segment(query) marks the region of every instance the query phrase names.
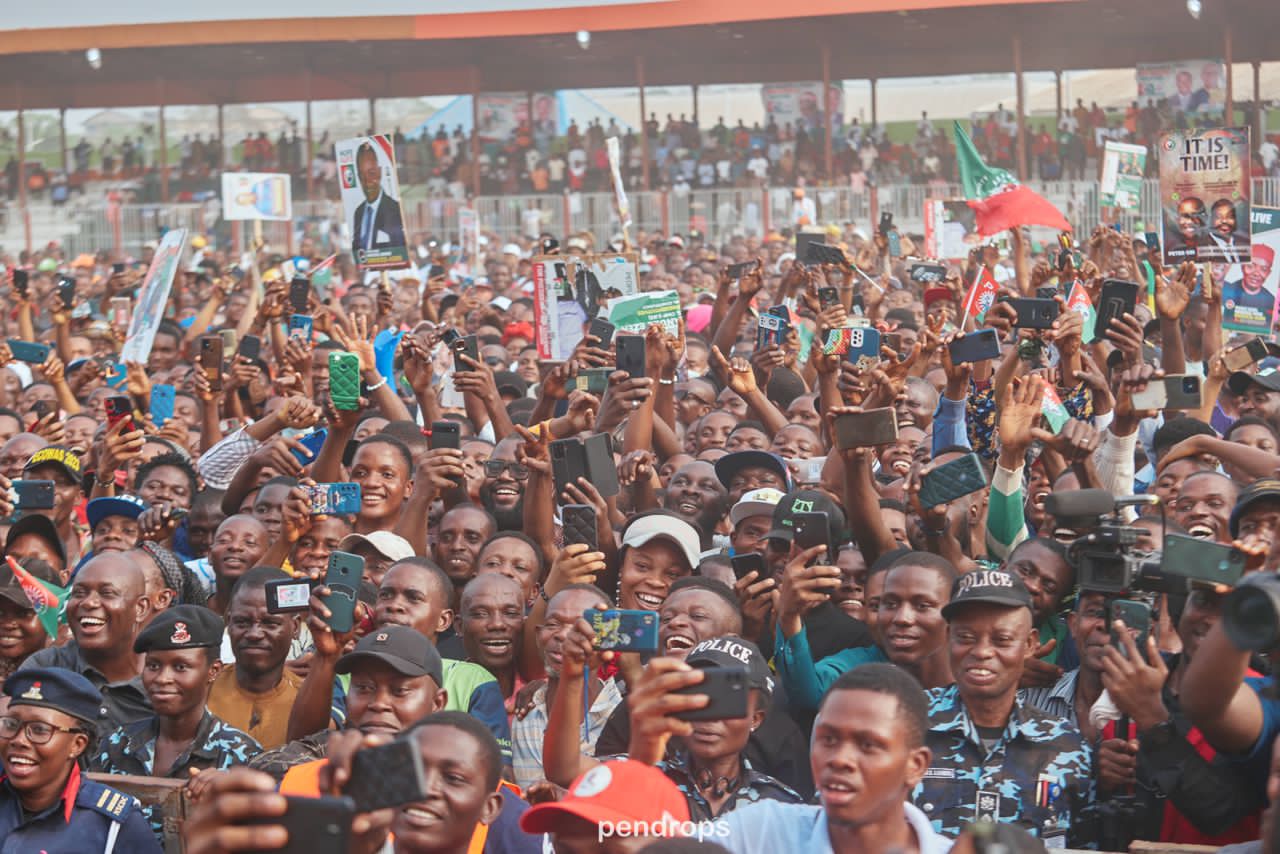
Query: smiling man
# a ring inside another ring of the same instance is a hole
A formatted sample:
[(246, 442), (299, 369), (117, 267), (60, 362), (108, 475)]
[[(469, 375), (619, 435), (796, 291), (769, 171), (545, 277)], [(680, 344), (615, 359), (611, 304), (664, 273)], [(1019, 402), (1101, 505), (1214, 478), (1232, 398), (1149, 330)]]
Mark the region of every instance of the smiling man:
[(724, 513), (726, 506), (726, 490), (717, 478), (717, 471), (709, 462), (695, 461), (686, 464), (674, 472), (668, 484), (662, 499), (662, 507), (697, 528), (700, 533), (703, 547), (710, 547), (711, 535)]
[(1173, 503), (1173, 519), (1191, 536), (1229, 546), (1233, 539), (1229, 530), (1229, 517), (1238, 497), (1239, 489), (1234, 481), (1217, 471), (1204, 471), (1193, 473), (1184, 478), (1179, 488), (1178, 497)]
[(1014, 574), (997, 570), (979, 569), (960, 576), (942, 613), (948, 624), (948, 640), (954, 685), (929, 690), (929, 730), (926, 741), (932, 754), (931, 765), (911, 796), (940, 834), (955, 838), (965, 824), (981, 819), (1015, 824), (1043, 839), (1050, 847), (1063, 847), (1078, 804), (1090, 783), (1091, 759), (1074, 724), (1025, 703), (1017, 693), (1025, 662), (1037, 647), (1030, 594)]
[(496, 530), (495, 519), (481, 508), (470, 504), (463, 504), (451, 508), (441, 518), (433, 549), (433, 556), (436, 562), (450, 578), (455, 589), (451, 601), (456, 604), (462, 589), (476, 574), (476, 561), (481, 547)]
[(499, 572), (489, 572), (478, 576), (470, 581), (462, 592), (459, 614), (459, 634), (466, 650), (468, 660), (482, 666), (496, 678), (505, 698), (511, 697), (517, 680), (516, 659), (524, 618), (524, 594), (519, 583)]
[(521, 530), (523, 526), (523, 500), (529, 476), (529, 469), (516, 460), (516, 450), (524, 441), (519, 437), (508, 437), (497, 444), (483, 465), (484, 478), (478, 491), (482, 505), (495, 519), (499, 530)]

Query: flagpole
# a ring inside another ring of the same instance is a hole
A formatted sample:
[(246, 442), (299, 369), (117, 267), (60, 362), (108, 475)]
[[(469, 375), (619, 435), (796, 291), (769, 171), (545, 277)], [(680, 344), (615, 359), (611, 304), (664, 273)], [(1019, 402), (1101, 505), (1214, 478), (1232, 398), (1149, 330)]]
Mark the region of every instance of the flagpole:
[(855, 265), (851, 265), (853, 270), (865, 279), (869, 283), (882, 293), (886, 290), (877, 282), (862, 271)]
[(976, 298), (976, 293), (978, 285), (982, 277), (982, 273), (985, 265), (981, 264), (977, 268), (977, 273), (966, 298), (963, 313), (966, 318), (970, 315), (974, 299)]

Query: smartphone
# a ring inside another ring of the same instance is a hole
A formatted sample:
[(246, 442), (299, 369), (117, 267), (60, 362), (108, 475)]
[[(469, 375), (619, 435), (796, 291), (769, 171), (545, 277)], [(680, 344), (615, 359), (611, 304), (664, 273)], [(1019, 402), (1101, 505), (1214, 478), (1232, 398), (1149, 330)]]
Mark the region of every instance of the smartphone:
[(314, 516), (327, 515), (356, 515), (360, 510), (362, 494), (360, 484), (352, 482), (343, 482), (339, 483), (322, 483), (306, 487), (311, 505), (310, 515)]
[(588, 479), (602, 497), (607, 499), (617, 495), (621, 489), (617, 473), (617, 466), (614, 459), (611, 436), (606, 433), (596, 433), (582, 440)]
[(1123, 599), (1114, 599), (1108, 605), (1108, 625), (1110, 632), (1112, 646), (1127, 658), (1127, 653), (1121, 642), (1121, 637), (1112, 624), (1118, 620), (1122, 621), (1128, 630), (1137, 632), (1134, 642), (1140, 655), (1145, 659), (1146, 649), (1152, 626), (1152, 609), (1147, 603)]
[(359, 448), (360, 442), (354, 439), (349, 439), (344, 446), (342, 460), (342, 466), (350, 468), (353, 462), (355, 455)]
[(298, 440), (311, 454), (310, 458), (296, 449), (291, 449), (291, 452), (301, 465), (306, 466), (314, 462), (320, 451), (328, 435), (327, 428), (320, 428), (298, 438)]
[(616, 369), (627, 373), (632, 378), (641, 378), (646, 376), (646, 343), (643, 335), (617, 335), (615, 339), (616, 357)]
[(16, 496), (14, 503), (16, 510), (33, 510), (52, 509), (55, 504), (54, 482), (50, 480), (13, 480), (11, 483), (13, 492)]
[(575, 437), (553, 440), (549, 445), (556, 499), (558, 501), (566, 486), (570, 483), (576, 484), (579, 477), (588, 477), (586, 450), (581, 440)]
[(427, 796), (427, 783), (420, 751), (414, 738), (411, 734), (396, 739), (388, 744), (359, 750), (353, 755), (349, 781), (342, 787), (343, 794), (354, 801), (357, 813), (365, 813), (425, 800)]
[(820, 264), (843, 265), (847, 262), (843, 252), (837, 247), (815, 242), (808, 244), (804, 264)]
[(365, 563), (363, 558), (355, 554), (334, 550), (330, 555), (324, 584), (330, 589), (330, 595), (325, 598), (325, 604), (332, 614), (325, 622), (334, 632), (343, 633), (351, 631), (354, 624), (354, 613), (357, 592), (362, 579)]
[(606, 350), (611, 347), (614, 334), (616, 329), (615, 325), (599, 317), (592, 319), (588, 327), (587, 334), (595, 337), (599, 340), (596, 346)]
[(756, 349), (762, 349), (772, 346), (781, 347), (787, 334), (790, 325), (787, 320), (774, 314), (766, 312), (761, 314), (758, 320)]
[[(831, 552), (829, 516), (826, 512), (797, 512), (794, 517), (794, 543), (798, 551), (802, 551), (818, 546), (823, 546), (828, 556)], [(814, 559), (820, 561), (828, 559), (824, 554)]]
[(132, 299), (126, 296), (122, 297), (111, 297), (109, 305), (109, 318), (112, 325), (120, 329), (127, 329), (131, 322), (132, 306)]
[(901, 257), (901, 239), (899, 234), (896, 230), (888, 231), (887, 238), (889, 255), (894, 258)]
[(152, 386), (150, 397), (150, 413), (153, 423), (158, 427), (163, 426), (166, 422), (174, 417), (175, 399), (175, 386), (166, 384), (157, 384)]
[(1240, 371), (1260, 361), (1268, 355), (1267, 342), (1260, 336), (1252, 339), (1244, 344), (1229, 350), (1224, 354), (1224, 361), (1229, 371)]
[(971, 363), (999, 358), (1001, 354), (1001, 348), (997, 330), (986, 328), (953, 340), (949, 346), (949, 352), (953, 363)]
[(747, 713), (749, 685), (748, 672), (745, 667), (707, 667), (701, 668), (705, 675), (701, 683), (675, 690), (671, 693), (706, 695), (711, 699), (708, 705), (699, 709), (672, 713), (673, 717), (687, 721), (708, 721), (745, 718)]
[(759, 258), (744, 262), (732, 264), (726, 270), (726, 274), (730, 280), (739, 280), (759, 268), (760, 264)]
[(122, 421), (127, 421), (122, 432), (134, 432), (138, 428), (132, 417), (133, 409), (130, 397), (122, 395), (105, 398), (104, 405), (109, 429)]
[(222, 371), (224, 347), (224, 340), (219, 336), (210, 335), (201, 337), (200, 342), (200, 358), (202, 369), (212, 391), (218, 392), (222, 390)]
[(898, 441), (898, 428), (896, 412), (891, 406), (851, 413), (843, 413), (837, 416), (834, 421), (835, 441), (838, 448), (844, 450), (861, 447), (888, 445)]
[(658, 613), (654, 611), (618, 609), (589, 609), (583, 615), (595, 632), (595, 647), (600, 650), (622, 650), (630, 652), (656, 652), (658, 645)]
[(441, 265), (437, 264), (433, 264), (429, 267), (427, 276), (428, 281), (446, 276), (446, 269)]
[(113, 274), (123, 274), (126, 269), (125, 263), (121, 262), (116, 262), (112, 264), (112, 270)]
[(598, 396), (603, 395), (608, 389), (608, 377), (613, 369), (607, 368), (590, 368), (582, 369), (575, 378), (575, 387), (579, 390)]
[(235, 350), (237, 343), (237, 333), (235, 329), (221, 329), (218, 334), (223, 342), (223, 347), (224, 351)]
[(795, 257), (798, 263), (805, 265), (812, 263), (808, 260), (811, 256), (811, 251), (809, 247), (815, 244), (821, 244), (825, 241), (825, 236), (822, 232), (801, 231), (796, 234), (796, 242)]
[(1041, 299), (1052, 299), (1060, 294), (1058, 287), (1051, 285), (1037, 287), (1035, 291), (1036, 298)]
[(730, 560), (735, 579), (741, 580), (752, 572), (757, 572), (756, 581), (763, 580), (766, 576), (766, 563), (763, 555), (753, 552), (733, 555)]
[(309, 279), (296, 275), (290, 282), (289, 301), (295, 314), (305, 315), (309, 313), (311, 288)]
[(54, 411), (54, 407), (49, 401), (41, 399), (36, 399), (32, 404), (29, 411), (35, 414), (38, 420), (45, 417)]
[(1160, 239), (1158, 233), (1154, 232), (1144, 232), (1144, 241), (1149, 252), (1159, 255), (1160, 251)]
[[(480, 363), (478, 336), (474, 335), (458, 336), (453, 346), (454, 353), (468, 357), (475, 362)], [(464, 363), (459, 360), (455, 360), (455, 370), (474, 370), (471, 366)]]
[(848, 330), (848, 344), (844, 356), (850, 362), (856, 364), (863, 362), (877, 363), (881, 360), (882, 340), (880, 331), (873, 327), (853, 327)]
[(60, 299), (66, 310), (71, 310), (73, 307), (77, 290), (75, 278), (63, 276), (59, 280), (58, 291)]
[(359, 359), (356, 354), (344, 351), (331, 351), (328, 360), (328, 367), (330, 394), (336, 409), (347, 411), (355, 411), (359, 408), (360, 386), (360, 372)]
[(246, 335), (240, 342), (237, 352), (237, 355), (253, 361), (259, 359), (261, 351), (261, 340), (258, 336), (250, 335)]
[(444, 448), (456, 450), (460, 449), (460, 425), (453, 421), (441, 421), (431, 423), (431, 434), (429, 440), (430, 449)]
[(311, 341), (313, 337), (314, 324), (314, 320), (311, 315), (303, 314), (292, 314), (289, 319), (288, 328), (288, 337), (293, 338), (297, 338), (307, 342)]
[(909, 278), (914, 282), (927, 285), (942, 283), (946, 277), (947, 269), (944, 265), (924, 262), (912, 263), (909, 269)]
[(598, 547), (598, 539), (597, 514), (594, 506), (580, 504), (569, 504), (562, 508), (561, 515), (564, 545), (581, 544), (588, 546), (588, 551), (596, 551)]
[(292, 613), (308, 611), (311, 592), (311, 582), (305, 578), (280, 578), (267, 581), (264, 586), (268, 613)]
[(353, 800), (348, 797), (334, 797), (286, 796), (287, 810), (283, 816), (249, 820), (245, 824), (250, 826), (269, 825), (281, 825), (287, 829), (288, 841), (283, 848), (276, 849), (275, 854), (314, 854), (347, 851), (350, 845), (351, 825), (356, 813)]
[(894, 229), (893, 216), (891, 212), (885, 211), (880, 213), (878, 232), (882, 235), (886, 235)]
[(16, 268), (12, 270), (12, 286), (14, 291), (25, 298), (28, 296), (29, 274), (27, 270), (19, 269)]
[(1198, 409), (1202, 404), (1202, 381), (1200, 377), (1192, 374), (1169, 375), (1160, 380), (1151, 380), (1145, 389), (1132, 395), (1132, 402), (1135, 409)]
[(8, 339), (8, 345), (15, 360), (41, 366), (47, 358), (52, 349), (49, 345), (17, 339)]
[(1052, 299), (1030, 298), (1012, 298), (1008, 301), (1018, 315), (1014, 326), (1018, 328), (1041, 329), (1049, 329), (1060, 314), (1060, 307), (1057, 301)]
[(1106, 279), (1103, 284), (1099, 296), (1095, 326), (1096, 333), (1100, 339), (1111, 326), (1112, 321), (1120, 318), (1125, 314), (1132, 314), (1135, 309), (1140, 288), (1139, 283), (1115, 279)]
[(1191, 580), (1234, 587), (1244, 574), (1246, 557), (1238, 548), (1182, 534), (1169, 533), (1165, 536), (1160, 567), (1163, 572), (1187, 577)]
[(919, 496), (921, 505), (926, 508), (950, 502), (987, 486), (987, 478), (978, 456), (972, 452), (940, 466), (924, 476), (921, 485)]
[(839, 290), (836, 287), (819, 287), (817, 293), (820, 309), (824, 311), (840, 304)]

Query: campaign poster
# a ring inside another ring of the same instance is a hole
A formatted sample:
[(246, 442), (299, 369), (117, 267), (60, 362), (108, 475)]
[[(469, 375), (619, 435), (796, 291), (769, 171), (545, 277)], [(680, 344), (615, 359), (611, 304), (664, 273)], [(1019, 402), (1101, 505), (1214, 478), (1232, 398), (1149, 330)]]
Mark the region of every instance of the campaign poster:
[(607, 303), (608, 320), (615, 325), (616, 333), (627, 334), (644, 334), (651, 324), (658, 324), (670, 335), (678, 337), (682, 313), (678, 291), (672, 290), (646, 292), (610, 299)]
[(944, 260), (958, 260), (967, 258), (970, 251), (980, 240), (977, 230), (976, 213), (964, 200), (927, 200), (924, 207), (925, 257)]
[(392, 140), (387, 134), (340, 140), (334, 146), (345, 220), (351, 232), (353, 257), (362, 270), (387, 270), (408, 267), (410, 263)]
[(474, 208), (464, 207), (458, 209), (459, 250), (460, 258), (473, 268), (478, 264), (478, 258), (480, 251), (480, 220), (477, 212)]
[(1124, 210), (1135, 210), (1140, 203), (1147, 152), (1146, 147), (1107, 140), (1104, 147), (1100, 188), (1100, 202), (1103, 207)]
[(1140, 107), (1147, 107), (1150, 102), (1159, 107), (1161, 100), (1174, 112), (1195, 116), (1220, 116), (1224, 110), (1226, 98), (1226, 65), (1221, 59), (1208, 59), (1139, 64), (1136, 68), (1137, 93)]
[(608, 300), (638, 293), (637, 255), (632, 254), (602, 254), (587, 256), (538, 256), (533, 259), (535, 341), (540, 359), (562, 360), (569, 358), (585, 333), (585, 327), (592, 319), (607, 312)]
[(134, 312), (131, 319), (126, 340), (121, 349), (120, 363), (124, 364), (130, 362), (146, 364), (159, 326), (163, 319), (170, 291), (179, 266), (187, 235), (186, 229), (174, 229), (166, 232), (154, 254), (153, 260), (139, 289)]
[[(810, 134), (823, 132), (825, 127), (823, 113), (822, 82), (808, 82), (765, 84), (760, 88), (767, 122), (772, 122), (781, 130), (790, 124), (793, 131), (802, 127)], [(842, 82), (833, 80), (827, 93), (826, 107), (832, 114), (832, 128), (842, 127), (844, 120), (844, 95)]]
[(477, 114), (479, 135), (482, 141), (507, 143), (513, 139), (521, 125), (530, 120), (529, 110), (532, 102), (533, 116), (529, 128), (537, 138), (549, 138), (560, 134), (559, 105), (555, 92), (536, 92), (531, 96), (525, 92), (509, 92), (505, 93), (481, 93), (477, 103)]
[(1162, 244), (1165, 265), (1172, 266), (1190, 260), (1205, 262), (1248, 263), (1250, 256), (1250, 153), (1248, 128), (1216, 128), (1183, 132), (1175, 131), (1162, 136), (1159, 145), (1159, 173), (1162, 213)]
[(223, 172), (222, 177), (222, 191), (223, 219), (230, 221), (288, 221), (292, 218), (291, 180), (289, 175), (272, 173)]
[(1280, 291), (1280, 271), (1274, 263), (1280, 248), (1280, 208), (1253, 207), (1250, 220), (1252, 244), (1251, 261), (1232, 266), (1221, 262), (1210, 264), (1215, 283), (1222, 290), (1223, 327), (1228, 330), (1271, 336), (1275, 330), (1277, 303), (1277, 295)]

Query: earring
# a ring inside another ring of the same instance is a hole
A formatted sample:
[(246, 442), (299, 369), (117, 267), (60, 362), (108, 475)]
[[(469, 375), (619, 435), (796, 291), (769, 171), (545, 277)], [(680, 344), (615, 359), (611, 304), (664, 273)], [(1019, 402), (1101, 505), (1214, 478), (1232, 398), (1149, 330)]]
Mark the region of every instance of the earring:
[(620, 607), (621, 603), (622, 587), (621, 578), (619, 577), (616, 587), (615, 596), (615, 604)]

